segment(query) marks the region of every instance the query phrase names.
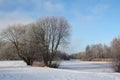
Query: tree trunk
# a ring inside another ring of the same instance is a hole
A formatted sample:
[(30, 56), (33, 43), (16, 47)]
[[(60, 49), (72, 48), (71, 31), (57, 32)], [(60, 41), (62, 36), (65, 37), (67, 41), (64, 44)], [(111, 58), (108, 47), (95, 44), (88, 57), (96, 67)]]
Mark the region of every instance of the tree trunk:
[(33, 60), (29, 58), (25, 59), (27, 60), (24, 60), (28, 66), (32, 66), (33, 62)]
[(47, 54), (43, 54), (45, 53), (41, 54), (43, 55), (43, 59), (45, 66), (48, 66), (48, 63)]

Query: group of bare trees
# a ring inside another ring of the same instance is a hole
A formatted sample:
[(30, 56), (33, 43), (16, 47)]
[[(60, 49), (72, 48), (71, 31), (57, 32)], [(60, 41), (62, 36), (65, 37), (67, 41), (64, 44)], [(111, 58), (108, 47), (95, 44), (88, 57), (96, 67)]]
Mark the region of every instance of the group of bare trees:
[[(47, 66), (51, 66), (54, 59), (56, 55), (56, 52), (61, 48), (59, 47), (63, 47), (63, 44), (68, 44), (69, 35), (70, 27), (69, 23), (67, 21), (64, 17), (57, 17), (53, 16), (51, 17), (45, 17), (41, 18), (33, 23), (31, 23), (27, 25), (22, 25), (20, 24), (16, 25), (12, 25), (8, 27), (2, 32), (0, 36), (1, 40), (1, 42), (8, 45), (9, 43), (9, 47), (4, 49), (3, 51), (9, 51), (8, 50), (9, 48), (13, 48), (13, 53), (12, 51), (8, 52), (10, 53), (9, 55), (17, 55), (20, 59), (24, 60), (27, 64), (28, 65), (32, 65), (33, 61), (36, 60), (43, 60), (44, 64)], [(3, 54), (2, 51), (0, 54)], [(2, 50), (1, 47), (0, 50)], [(2, 47), (4, 46), (3, 44)], [(3, 53), (6, 54), (5, 52)], [(8, 57), (10, 56), (6, 56)]]
[(91, 45), (90, 47), (89, 44), (86, 48), (86, 53), (85, 51), (86, 56), (85, 57), (89, 60), (90, 60), (98, 58), (111, 58), (112, 54), (111, 56), (111, 51), (110, 47), (109, 47), (106, 45), (98, 44), (94, 44), (96, 45)]
[(106, 45), (99, 44), (96, 44), (92, 45), (88, 45), (86, 48), (85, 52), (81, 52), (77, 54), (71, 55), (75, 58), (80, 59), (85, 59), (90, 61), (97, 58), (111, 58), (112, 56), (111, 52), (111, 48)]

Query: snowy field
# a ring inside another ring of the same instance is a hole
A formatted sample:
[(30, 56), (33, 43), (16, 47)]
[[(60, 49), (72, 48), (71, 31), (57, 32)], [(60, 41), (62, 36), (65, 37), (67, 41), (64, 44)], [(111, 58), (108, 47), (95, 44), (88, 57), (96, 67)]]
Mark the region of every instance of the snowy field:
[[(113, 73), (98, 72), (92, 71), (94, 72), (90, 71), (92, 72), (85, 70), (87, 71), (80, 71), (83, 69), (80, 69), (82, 65), (83, 67), (87, 65), (91, 67), (91, 66), (96, 67), (91, 64), (95, 64), (94, 65), (97, 63), (95, 62), (89, 62), (91, 63), (87, 62), (87, 63), (77, 61), (66, 61), (61, 64), (61, 68), (67, 68), (68, 65), (69, 69), (55, 69), (44, 67), (45, 68), (37, 67), (31, 67), (27, 66), (22, 62), (19, 61), (18, 64), (16, 61), (12, 61), (10, 65), (10, 61), (8, 62), (7, 62), (2, 63), (1, 61), (0, 64), (0, 80), (120, 80), (120, 74), (118, 73)], [(79, 67), (80, 65), (80, 67), (76, 72), (75, 67), (75, 66)], [(12, 63), (13, 64), (18, 65), (12, 67)], [(5, 65), (4, 63), (5, 63), (6, 63), (6, 67)], [(103, 64), (101, 63), (100, 63), (101, 65)], [(105, 65), (104, 62), (103, 65)], [(4, 66), (3, 68), (3, 63), (4, 65)], [(71, 69), (70, 67), (71, 64)], [(10, 67), (7, 67), (8, 66)]]
[(0, 68), (5, 68), (9, 67), (7, 68), (12, 67), (22, 67), (27, 66), (25, 62), (23, 61), (0, 61)]

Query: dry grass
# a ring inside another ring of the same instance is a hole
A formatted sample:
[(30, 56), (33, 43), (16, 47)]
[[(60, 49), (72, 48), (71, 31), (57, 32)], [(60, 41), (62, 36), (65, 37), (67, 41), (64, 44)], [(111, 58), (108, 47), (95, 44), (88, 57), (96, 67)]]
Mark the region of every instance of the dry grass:
[(34, 61), (32, 65), (33, 66), (41, 67), (45, 67), (46, 66), (42, 63)]
[(94, 59), (91, 61), (95, 61), (104, 62), (112, 62), (113, 60), (109, 58), (104, 59), (106, 58), (96, 58), (98, 59)]
[[(112, 62), (113, 60), (109, 58), (95, 58), (97, 59), (92, 59), (91, 61), (104, 62)], [(80, 60), (83, 61), (88, 61), (90, 60), (84, 59)]]

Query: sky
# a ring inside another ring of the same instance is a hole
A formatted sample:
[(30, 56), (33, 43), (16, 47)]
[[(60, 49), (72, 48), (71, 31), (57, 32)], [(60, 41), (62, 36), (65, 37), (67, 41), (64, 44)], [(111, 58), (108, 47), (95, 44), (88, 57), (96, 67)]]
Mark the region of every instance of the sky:
[(1, 31), (7, 27), (8, 25), (15, 24), (20, 24), (18, 23), (26, 24), (30, 23), (44, 16), (64, 16), (67, 20), (71, 26), (71, 31), (70, 42), (69, 46), (65, 51), (69, 53), (77, 53), (85, 50), (85, 48), (87, 45), (96, 44), (100, 43), (110, 45), (111, 42), (113, 38), (119, 36), (120, 34), (120, 0), (0, 0), (0, 31)]

